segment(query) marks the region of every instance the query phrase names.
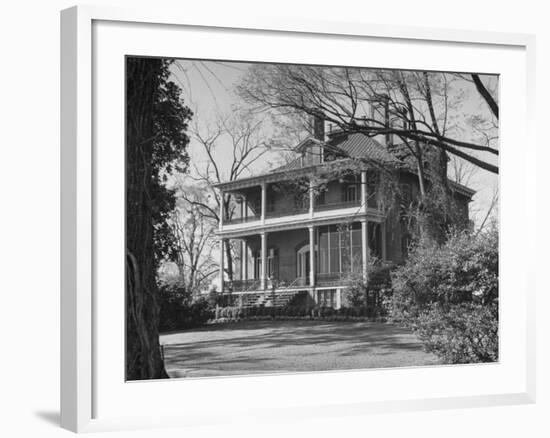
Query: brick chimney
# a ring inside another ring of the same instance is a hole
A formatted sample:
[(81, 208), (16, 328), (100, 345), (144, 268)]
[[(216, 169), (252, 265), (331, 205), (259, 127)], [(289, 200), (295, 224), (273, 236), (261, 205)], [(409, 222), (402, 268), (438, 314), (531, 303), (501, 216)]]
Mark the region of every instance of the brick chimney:
[(323, 117), (322, 118), (322, 113), (319, 113), (314, 116), (313, 115), (312, 125), (313, 137), (321, 141), (325, 141), (325, 121)]

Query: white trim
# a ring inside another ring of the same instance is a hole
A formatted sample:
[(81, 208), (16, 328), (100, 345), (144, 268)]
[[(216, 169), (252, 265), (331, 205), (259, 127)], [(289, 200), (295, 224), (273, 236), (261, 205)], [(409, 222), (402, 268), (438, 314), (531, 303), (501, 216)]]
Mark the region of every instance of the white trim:
[(225, 225), (222, 230), (217, 232), (221, 235), (233, 235), (233, 233), (241, 233), (238, 235), (249, 235), (258, 234), (263, 230), (276, 230), (301, 228), (309, 224), (313, 224), (317, 225), (330, 223), (351, 222), (358, 221), (367, 215), (369, 219), (374, 222), (380, 222), (385, 219), (385, 215), (376, 209), (369, 209), (365, 212), (363, 207), (354, 206), (354, 207), (320, 211), (313, 214), (313, 218), (310, 218), (309, 212), (296, 215), (283, 216), (265, 219), (264, 223), (260, 220), (255, 221)]
[(61, 231), (61, 415), (60, 422), (62, 427), (75, 431), (84, 429), (95, 416), (94, 401), (94, 341), (92, 328), (93, 310), (92, 282), (93, 278), (92, 253), (93, 248), (92, 237), (92, 188), (92, 129), (91, 125), (92, 115), (92, 59), (91, 55), (92, 39), (92, 12), (86, 8), (74, 7), (61, 12)]

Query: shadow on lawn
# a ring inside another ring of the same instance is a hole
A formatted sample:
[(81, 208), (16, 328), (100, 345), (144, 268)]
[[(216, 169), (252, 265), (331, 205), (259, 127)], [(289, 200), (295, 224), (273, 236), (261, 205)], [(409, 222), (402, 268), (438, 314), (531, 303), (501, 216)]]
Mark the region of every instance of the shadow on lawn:
[[(207, 366), (211, 369), (229, 365), (241, 364), (248, 367), (256, 367), (263, 363), (273, 359), (274, 350), (281, 349), (285, 350), (309, 346), (315, 346), (315, 351), (308, 350), (308, 356), (324, 355), (327, 348), (340, 357), (351, 358), (368, 354), (379, 356), (388, 356), (396, 353), (403, 354), (422, 351), (422, 346), (410, 332), (390, 324), (339, 322), (332, 323), (328, 322), (318, 323), (306, 321), (264, 321), (260, 322), (248, 322), (214, 326), (212, 330), (202, 329), (180, 333), (184, 336), (191, 335), (189, 341), (165, 344), (165, 359), (173, 367), (198, 366)], [(211, 337), (218, 334), (222, 336), (204, 340), (194, 339), (206, 330)]]

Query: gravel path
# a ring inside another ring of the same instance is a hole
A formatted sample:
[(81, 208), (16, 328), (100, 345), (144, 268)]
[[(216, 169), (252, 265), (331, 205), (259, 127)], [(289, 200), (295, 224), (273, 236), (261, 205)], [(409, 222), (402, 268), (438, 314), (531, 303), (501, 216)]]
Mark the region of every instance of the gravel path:
[(435, 365), (439, 362), (435, 356), (424, 351), (418, 338), (409, 331), (390, 324), (363, 322), (282, 321), (248, 322), (214, 325), (199, 329), (161, 334), (160, 341), (164, 346), (166, 367), (170, 377), (197, 377), (315, 371)]

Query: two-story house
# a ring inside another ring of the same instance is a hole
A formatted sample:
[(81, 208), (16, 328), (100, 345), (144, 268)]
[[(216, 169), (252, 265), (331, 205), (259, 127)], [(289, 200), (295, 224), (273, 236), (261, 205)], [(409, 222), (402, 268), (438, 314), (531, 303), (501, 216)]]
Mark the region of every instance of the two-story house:
[[(361, 276), (368, 282), (368, 257), (376, 257), (383, 261), (399, 263), (406, 257), (408, 234), (402, 222), (381, 207), (384, 195), (378, 188), (380, 166), (396, 168), (404, 195), (413, 198), (418, 189), (417, 174), (405, 165), (394, 147), (360, 133), (325, 132), (323, 123), (316, 122), (313, 135), (296, 146), (297, 159), (267, 173), (215, 185), (221, 196), (230, 191), (239, 204), (231, 221), (220, 222), (218, 234), (222, 247), (227, 239), (232, 239), (237, 249), (234, 264), (232, 281), (222, 281), (222, 292), (228, 292), (243, 305), (283, 305), (300, 294), (320, 305), (338, 308), (342, 305), (342, 292), (350, 275)], [(467, 219), (468, 205), (475, 191), (450, 181), (450, 186), (460, 209)], [(224, 251), (220, 251), (220, 277), (224, 279)], [(313, 182), (327, 175), (322, 190), (317, 190)], [(308, 191), (306, 181), (312, 181)], [(224, 218), (223, 206), (219, 217)], [(347, 167), (351, 172), (340, 172)], [(332, 181), (329, 175), (337, 175)]]

